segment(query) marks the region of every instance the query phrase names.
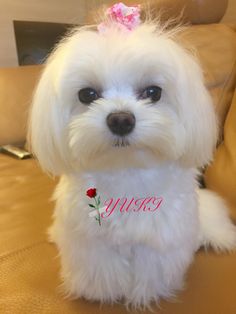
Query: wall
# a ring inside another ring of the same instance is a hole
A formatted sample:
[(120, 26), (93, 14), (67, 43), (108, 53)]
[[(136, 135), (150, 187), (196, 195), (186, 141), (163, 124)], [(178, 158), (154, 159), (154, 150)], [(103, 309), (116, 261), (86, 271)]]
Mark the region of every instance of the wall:
[[(18, 66), (13, 24), (13, 20), (39, 21), (83, 24), (88, 11), (97, 6), (108, 1), (104, 0), (0, 0), (0, 67), (14, 66)], [(236, 0), (229, 0), (229, 5), (225, 16), (222, 22), (232, 22), (236, 23)]]
[(86, 9), (86, 0), (16, 0), (0, 0), (0, 67), (17, 66), (18, 64), (17, 57), (13, 24), (13, 20), (38, 21), (70, 23), (77, 23), (82, 24), (84, 21)]

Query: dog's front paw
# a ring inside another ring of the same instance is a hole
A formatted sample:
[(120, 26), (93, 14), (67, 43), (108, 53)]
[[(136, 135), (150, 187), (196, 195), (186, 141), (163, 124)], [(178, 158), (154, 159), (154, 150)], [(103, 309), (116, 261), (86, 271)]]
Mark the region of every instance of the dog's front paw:
[[(113, 303), (118, 301), (125, 295), (130, 287), (130, 279), (129, 264), (125, 257), (121, 256), (114, 248), (110, 248), (106, 243), (100, 243), (95, 240), (92, 242), (80, 243), (76, 243), (74, 249), (72, 243), (68, 243), (68, 247), (61, 249), (62, 265), (61, 275), (63, 282), (63, 286), (66, 296), (73, 298), (85, 298), (91, 301), (99, 301), (102, 303)], [(69, 245), (72, 250), (67, 250)]]

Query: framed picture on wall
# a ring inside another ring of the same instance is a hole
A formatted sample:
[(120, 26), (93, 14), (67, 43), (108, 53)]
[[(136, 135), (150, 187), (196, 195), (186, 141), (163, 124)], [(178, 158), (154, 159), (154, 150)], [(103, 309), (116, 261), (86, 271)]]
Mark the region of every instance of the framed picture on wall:
[(53, 23), (47, 22), (17, 21), (13, 21), (17, 51), (19, 65), (27, 65), (40, 64), (44, 62), (48, 55), (56, 44), (73, 26), (72, 24)]

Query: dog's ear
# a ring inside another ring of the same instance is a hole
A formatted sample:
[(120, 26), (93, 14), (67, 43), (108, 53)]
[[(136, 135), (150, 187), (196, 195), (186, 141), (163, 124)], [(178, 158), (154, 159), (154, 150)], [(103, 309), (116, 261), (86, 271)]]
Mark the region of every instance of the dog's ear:
[(216, 146), (218, 130), (218, 125), (216, 116), (211, 97), (204, 84), (204, 77), (200, 66), (197, 60), (192, 55), (185, 51), (181, 57), (180, 71), (179, 75), (176, 79), (176, 83), (178, 87), (177, 101), (179, 102), (179, 107), (182, 112), (180, 112), (186, 133), (186, 141), (184, 153), (181, 160), (183, 164), (195, 167), (201, 167), (209, 163), (212, 159), (214, 150)]
[(58, 97), (58, 90), (57, 86), (58, 72), (59, 65), (56, 58), (52, 56), (49, 61), (42, 75), (35, 92), (29, 120), (28, 139), (32, 152), (37, 158), (43, 169), (44, 170), (54, 175), (60, 175), (68, 169), (69, 164), (67, 155), (68, 151), (65, 139), (66, 135), (65, 131), (66, 121), (68, 114), (60, 102), (60, 97)]

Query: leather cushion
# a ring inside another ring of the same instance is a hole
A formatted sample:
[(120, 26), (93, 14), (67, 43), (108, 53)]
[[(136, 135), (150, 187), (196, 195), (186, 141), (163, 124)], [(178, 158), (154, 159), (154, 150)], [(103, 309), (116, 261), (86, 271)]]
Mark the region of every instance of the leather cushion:
[(220, 134), (222, 133), (224, 122), (232, 100), (236, 83), (236, 34), (233, 29), (223, 24), (212, 24), (207, 26), (201, 25), (196, 25), (186, 29), (181, 35), (180, 39), (187, 48), (193, 51), (193, 52), (199, 58), (205, 77), (206, 86), (211, 94), (219, 121)]
[[(127, 313), (123, 305), (105, 305), (101, 307), (97, 302), (92, 303), (82, 299), (73, 301), (64, 298), (59, 289), (60, 281), (59, 277), (60, 261), (55, 246), (47, 241), (47, 229), (51, 222), (53, 203), (48, 202), (56, 182), (43, 174), (34, 160), (16, 160), (11, 157), (0, 154), (0, 279), (0, 313), (7, 314), (36, 314), (40, 313), (49, 314), (93, 314), (97, 313), (110, 314), (123, 314)], [(236, 285), (236, 253), (230, 255), (226, 254), (217, 255), (211, 252), (199, 251), (187, 274), (186, 289), (178, 295), (176, 302), (161, 301), (161, 310), (154, 306), (154, 313), (183, 314), (212, 314), (219, 313), (236, 314), (236, 301), (235, 297)], [(152, 312), (146, 311), (141, 313), (147, 314)]]
[[(207, 185), (210, 189), (214, 190), (223, 196), (231, 206), (232, 208), (236, 208), (236, 89), (235, 92), (234, 97), (224, 125), (224, 140), (218, 148), (215, 154), (214, 159), (211, 165), (207, 169), (205, 175), (205, 181)], [(231, 210), (232, 217), (236, 220), (236, 210)]]

